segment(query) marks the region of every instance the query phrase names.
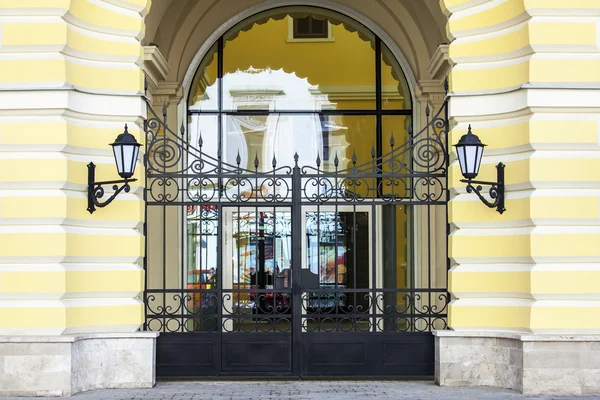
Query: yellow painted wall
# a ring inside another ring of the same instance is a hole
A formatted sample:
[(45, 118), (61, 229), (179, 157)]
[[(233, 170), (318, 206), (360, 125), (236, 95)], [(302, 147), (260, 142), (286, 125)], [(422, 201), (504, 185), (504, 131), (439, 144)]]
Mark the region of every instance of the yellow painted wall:
[(483, 1), (476, 4), (461, 0), (442, 0), (442, 6), (449, 17), (448, 31), (452, 40), (449, 53), (455, 66), (451, 74), (451, 115), (455, 123), (450, 142), (455, 144), (465, 132), (468, 124), (488, 147), (478, 180), (495, 180), (495, 163), (506, 163), (506, 212), (501, 215), (480, 203), (475, 196), (465, 194), (457, 161), (451, 165), (449, 184), (454, 192), (449, 208), (449, 218), (452, 228), (449, 253), (454, 265), (449, 274), (449, 288), (454, 297), (450, 310), (450, 327), (459, 330), (509, 330), (543, 332), (586, 332), (599, 330), (600, 303), (597, 299), (598, 262), (600, 255), (598, 245), (600, 220), (599, 197), (592, 189), (600, 180), (597, 162), (600, 151), (598, 135), (599, 119), (588, 112), (599, 109), (593, 98), (598, 96), (584, 89), (597, 86), (599, 69), (594, 60), (600, 51), (596, 23), (585, 16), (598, 14), (600, 3), (593, 1), (510, 0), (502, 2)]
[[(495, 163), (502, 159), (507, 165), (507, 211), (502, 217), (462, 191), (456, 164), (451, 167), (450, 185), (456, 192), (450, 206), (450, 221), (454, 229), (449, 251), (455, 265), (450, 275), (450, 289), (456, 297), (450, 308), (450, 326), (456, 329), (572, 330), (599, 330), (600, 305), (594, 297), (598, 290), (590, 283), (598, 279), (594, 264), (598, 262), (598, 196), (591, 190), (599, 180), (597, 121), (588, 111), (597, 109), (587, 91), (573, 88), (591, 86), (600, 81), (600, 63), (592, 57), (598, 54), (597, 26), (585, 17), (599, 10), (597, 0), (510, 0), (481, 6), (462, 0), (442, 0), (442, 6), (449, 16), (450, 56), (456, 64), (451, 77), (451, 92), (463, 96), (452, 100), (451, 116), (457, 124), (452, 142), (464, 131), (468, 122), (489, 145), (480, 178), (493, 180)], [(98, 174), (109, 179), (116, 177), (107, 144), (125, 121), (132, 126), (142, 118), (142, 107), (118, 113), (110, 100), (120, 100), (120, 94), (138, 95), (143, 87), (140, 40), (150, 0), (127, 0), (127, 8), (114, 4), (105, 8), (87, 0), (4, 0), (0, 7), (24, 18), (22, 22), (3, 24), (1, 39), (4, 52), (16, 55), (0, 61), (0, 85), (29, 92), (30, 101), (43, 105), (38, 110), (14, 110), (0, 116), (0, 136), (6, 151), (0, 180), (4, 186), (0, 207), (4, 222), (0, 251), (1, 296), (6, 300), (0, 310), (1, 332), (72, 332), (88, 329), (134, 330), (142, 321), (142, 306), (135, 298), (143, 288), (140, 264), (144, 243), (139, 230), (144, 215), (139, 191), (90, 216), (81, 211), (85, 205), (85, 163), (92, 158), (99, 164)], [(71, 116), (45, 114), (57, 105), (40, 87), (73, 88), (109, 96), (98, 108), (90, 97), (88, 111), (82, 101), (67, 104)], [(536, 102), (526, 85), (563, 87), (563, 92), (549, 92), (541, 106), (520, 108), (518, 101), (503, 104), (502, 91)], [(48, 11), (70, 17), (32, 29)], [(274, 67), (282, 60), (275, 52), (258, 57)], [(352, 68), (339, 71), (361, 71), (360, 78), (370, 76), (358, 57)], [(319, 80), (319, 69), (299, 72), (311, 80)], [(344, 72), (319, 85), (344, 83)], [(34, 308), (15, 308), (18, 300), (31, 300)], [(287, 24), (282, 20), (271, 27), (287, 34)], [(98, 291), (101, 297), (77, 307), (77, 299), (93, 299)], [(344, 33), (334, 26), (334, 36), (344, 43)], [(459, 107), (462, 100), (472, 100), (469, 111)], [(483, 102), (481, 95), (496, 96), (497, 101)], [(61, 299), (73, 295), (75, 303), (68, 306)], [(116, 301), (119, 305), (108, 306), (100, 300)], [(248, 65), (233, 59), (232, 67)], [(23, 117), (21, 122), (9, 121), (11, 116)], [(106, 116), (116, 117), (113, 126)], [(371, 49), (362, 41), (365, 53)], [(236, 48), (233, 41), (225, 49)]]
[[(2, 0), (0, 4), (0, 12), (18, 17), (2, 23), (0, 41), (4, 55), (0, 65), (0, 85), (14, 92), (1, 92), (0, 97), (11, 98), (0, 116), (0, 138), (3, 155), (2, 161), (0, 211), (2, 221), (0, 255), (1, 334), (54, 334), (99, 331), (135, 331), (143, 322), (143, 307), (138, 298), (144, 289), (142, 224), (144, 220), (144, 205), (139, 180), (129, 195), (122, 195), (106, 209), (99, 209), (91, 216), (87, 211), (87, 163), (93, 161), (97, 166), (97, 180), (113, 180), (118, 178), (109, 146), (127, 123), (138, 140), (143, 143), (144, 138), (139, 125), (143, 117), (143, 73), (141, 69), (143, 50), (139, 42), (144, 32), (144, 18), (150, 6), (150, 0), (103, 1), (75, 0)], [(137, 179), (143, 177), (144, 171), (141, 165), (136, 172)]]

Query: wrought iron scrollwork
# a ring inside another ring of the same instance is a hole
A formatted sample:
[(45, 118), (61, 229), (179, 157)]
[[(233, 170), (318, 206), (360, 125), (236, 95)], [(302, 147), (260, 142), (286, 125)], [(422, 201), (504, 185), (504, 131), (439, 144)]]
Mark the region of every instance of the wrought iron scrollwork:
[(381, 332), (426, 332), (435, 329), (447, 329), (447, 305), (449, 301), (448, 292), (439, 290), (418, 290), (398, 291), (390, 290), (382, 293), (379, 288), (374, 291), (339, 289), (334, 291), (306, 292), (302, 293), (302, 326), (308, 332), (332, 331), (347, 332), (366, 332), (374, 330)]
[[(504, 186), (504, 169), (505, 167), (503, 163), (500, 163), (496, 166), (497, 170), (497, 182), (493, 182), (481, 181), (466, 179), (460, 181), (467, 184), (466, 189), (467, 193), (475, 193), (480, 200), (489, 208), (495, 208), (501, 214), (505, 211)], [(483, 190), (483, 185), (490, 186), (488, 193), (492, 201), (487, 200), (481, 193)]]
[[(448, 192), (445, 183), (448, 161), (446, 107), (445, 103), (432, 118), (427, 108), (427, 125), (416, 134), (408, 126), (406, 139), (399, 145), (395, 135), (391, 134), (388, 145), (390, 151), (378, 157), (374, 147), (370, 150), (370, 160), (359, 163), (355, 150), (344, 166), (337, 153), (332, 164), (325, 165), (319, 155), (307, 165), (300, 165), (301, 156), (288, 165), (281, 165), (275, 156), (265, 164), (256, 154), (250, 168), (243, 165), (239, 150), (233, 164), (225, 162), (219, 148), (215, 154), (204, 151), (204, 141), (200, 132), (197, 143), (189, 142), (183, 125), (178, 133), (173, 132), (166, 124), (165, 114), (162, 119), (149, 107), (149, 118), (145, 124), (147, 147), (145, 158), (147, 178), (147, 199), (149, 203), (170, 204), (218, 203), (238, 204), (271, 203), (291, 203), (292, 186), (301, 185), (301, 201), (306, 204), (325, 203), (358, 203), (445, 204)], [(292, 170), (300, 167), (300, 180), (294, 183)], [(269, 170), (263, 171), (264, 164)]]
[[(406, 139), (399, 143), (399, 135), (390, 135), (387, 154), (378, 155), (374, 145), (366, 161), (360, 160), (355, 151), (347, 159), (336, 153), (326, 166), (320, 155), (305, 166), (297, 154), (285, 166), (275, 156), (261, 161), (258, 155), (241, 156), (239, 151), (232, 164), (225, 162), (219, 148), (214, 155), (206, 150), (202, 135), (193, 140), (186, 136), (185, 127), (174, 133), (166, 124), (165, 110), (162, 119), (148, 106), (149, 118), (145, 123), (146, 139), (146, 197), (149, 205), (187, 207), (187, 221), (194, 221), (199, 237), (222, 236), (218, 224), (222, 206), (239, 210), (243, 207), (292, 210), (308, 206), (313, 208), (302, 215), (304, 225), (301, 240), (311, 235), (322, 241), (336, 243), (338, 237), (349, 232), (337, 232), (340, 228), (335, 221), (326, 221), (327, 213), (319, 210), (320, 206), (345, 206), (368, 205), (374, 207), (393, 205), (436, 206), (446, 206), (448, 199), (447, 179), (448, 165), (446, 103), (432, 117), (429, 106), (426, 111), (427, 125), (416, 134), (408, 126)], [(213, 288), (159, 289), (146, 291), (146, 329), (170, 332), (291, 332), (293, 323), (299, 324), (305, 332), (422, 332), (447, 328), (447, 307), (450, 299), (446, 288), (429, 288), (385, 289), (377, 286), (377, 279), (373, 278), (367, 289), (348, 288), (338, 284), (326, 285), (321, 282), (314, 288), (297, 290), (269, 287), (248, 289), (251, 285)], [(264, 213), (264, 232), (279, 232), (286, 237), (299, 234), (283, 219), (272, 220), (268, 211)], [(249, 233), (252, 228), (242, 225), (251, 223), (241, 219), (233, 224), (233, 229)], [(502, 203), (493, 186), (489, 194), (498, 208)], [(468, 189), (482, 196), (480, 187), (469, 185)], [(302, 262), (298, 262), (292, 268), (301, 268)], [(473, 185), (484, 183), (472, 181)]]
[[(91, 162), (87, 165), (88, 169), (88, 203), (87, 212), (93, 213), (96, 209), (96, 207), (102, 208), (108, 205), (122, 192), (128, 193), (130, 191), (130, 187), (129, 183), (138, 180), (136, 179), (129, 179), (108, 181), (96, 182), (95, 179), (95, 164)], [(104, 185), (113, 185), (112, 188), (114, 192), (109, 198), (104, 201), (99, 200), (104, 197), (105, 193)]]

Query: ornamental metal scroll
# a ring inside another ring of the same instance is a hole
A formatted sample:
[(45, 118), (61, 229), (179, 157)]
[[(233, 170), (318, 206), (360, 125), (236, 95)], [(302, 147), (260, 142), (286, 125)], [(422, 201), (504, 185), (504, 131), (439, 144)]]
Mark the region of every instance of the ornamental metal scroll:
[[(448, 193), (446, 182), (448, 160), (446, 102), (433, 116), (428, 105), (426, 112), (427, 122), (425, 127), (416, 134), (409, 125), (405, 141), (398, 145), (396, 137), (392, 134), (387, 145), (391, 151), (378, 157), (375, 145), (371, 148), (369, 161), (359, 163), (355, 148), (344, 166), (340, 159), (340, 154), (336, 154), (332, 163), (325, 167), (320, 155), (303, 165), (301, 155), (296, 154), (293, 161), (288, 164), (281, 165), (275, 154), (268, 162), (268, 171), (263, 171), (265, 162), (255, 155), (251, 168), (243, 164), (239, 151), (234, 163), (224, 162), (220, 145), (214, 155), (204, 151), (204, 139), (200, 133), (195, 143), (191, 143), (183, 126), (177, 134), (166, 124), (166, 108), (161, 119), (149, 105), (149, 117), (145, 123), (147, 145), (145, 154), (147, 203), (176, 204), (219, 203), (223, 204), (292, 203), (292, 187), (300, 184), (300, 202), (304, 204), (348, 203), (375, 204), (399, 203), (408, 204), (446, 204)], [(296, 167), (301, 173), (294, 174)]]

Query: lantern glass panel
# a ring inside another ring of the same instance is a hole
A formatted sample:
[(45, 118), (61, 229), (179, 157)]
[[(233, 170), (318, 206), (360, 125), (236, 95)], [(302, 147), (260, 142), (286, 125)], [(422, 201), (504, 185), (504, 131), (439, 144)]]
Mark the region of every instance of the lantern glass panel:
[(471, 174), (475, 173), (476, 169), (477, 169), (476, 162), (478, 158), (477, 154), (479, 149), (479, 146), (466, 146), (464, 147), (466, 155), (465, 153), (465, 159), (466, 173)]
[(482, 160), (483, 150), (484, 149), (483, 146), (477, 146), (478, 151), (477, 152), (477, 157), (475, 163), (475, 174), (478, 174), (479, 172)]
[(116, 164), (119, 175), (123, 174), (124, 168), (124, 159), (122, 149), (123, 146), (118, 145), (114, 145), (116, 146), (113, 146), (113, 151)]
[(140, 146), (135, 146), (134, 151), (134, 156), (132, 162), (132, 171), (131, 169), (132, 175), (135, 171), (135, 170), (139, 153), (140, 149)]
[(124, 169), (125, 170), (121, 171), (127, 174), (132, 174), (133, 170), (133, 162), (135, 151), (136, 146), (130, 145), (124, 145), (123, 147), (122, 145), (123, 151), (123, 161), (124, 161), (123, 165)]
[(466, 159), (465, 161), (466, 155), (466, 148), (463, 146), (459, 146), (461, 147), (456, 147), (457, 153), (458, 158), (461, 170), (461, 172), (464, 176), (467, 172), (466, 165), (465, 166)]

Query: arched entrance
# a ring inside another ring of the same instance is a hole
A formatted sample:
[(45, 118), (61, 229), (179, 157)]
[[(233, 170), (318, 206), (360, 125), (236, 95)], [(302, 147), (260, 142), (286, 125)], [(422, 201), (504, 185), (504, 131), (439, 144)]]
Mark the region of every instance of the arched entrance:
[(425, 376), (433, 374), (433, 330), (446, 328), (446, 245), (432, 216), (445, 213), (447, 200), (446, 178), (448, 161), (445, 106), (432, 117), (427, 109), (426, 128), (413, 133), (413, 98), (401, 67), (381, 39), (361, 24), (341, 14), (314, 7), (281, 7), (249, 17), (221, 36), (202, 60), (189, 89), (186, 125), (172, 131), (156, 113), (146, 123), (147, 143), (145, 163), (148, 217), (147, 248), (162, 246), (161, 253), (147, 252), (146, 329), (163, 332), (158, 341), (158, 376)]

